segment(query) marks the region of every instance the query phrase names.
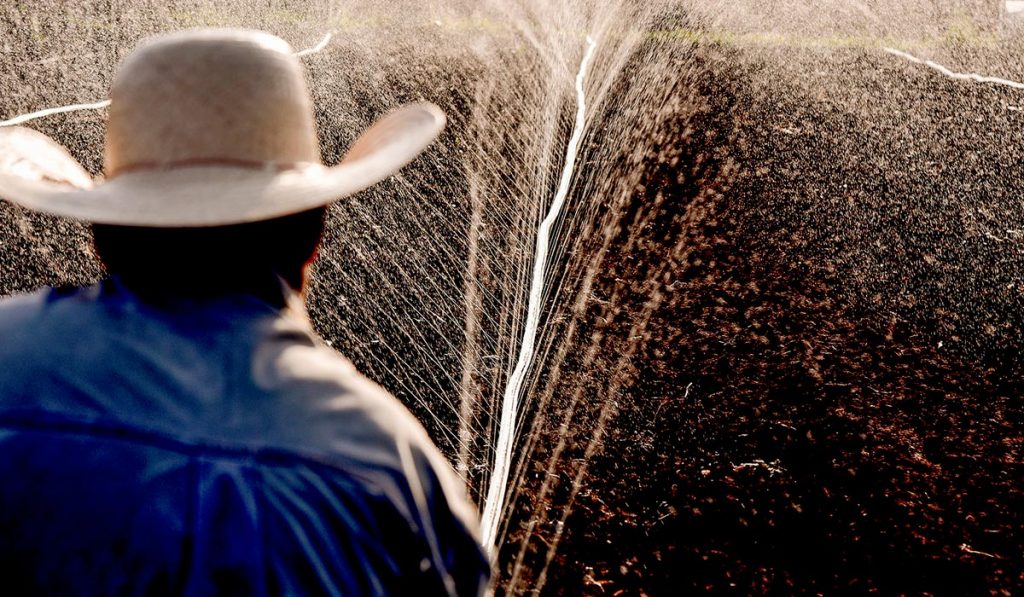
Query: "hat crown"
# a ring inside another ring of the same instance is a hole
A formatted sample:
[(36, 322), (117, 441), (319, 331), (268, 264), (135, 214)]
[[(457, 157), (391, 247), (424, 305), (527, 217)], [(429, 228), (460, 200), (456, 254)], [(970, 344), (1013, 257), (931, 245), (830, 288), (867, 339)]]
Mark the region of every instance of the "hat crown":
[(286, 42), (272, 35), (253, 30), (192, 30), (156, 38), (129, 55), (120, 68), (112, 86), (104, 163), (109, 176), (137, 168), (156, 168), (188, 163), (269, 164), (319, 163), (319, 149), (313, 121), (312, 105), (301, 65)]

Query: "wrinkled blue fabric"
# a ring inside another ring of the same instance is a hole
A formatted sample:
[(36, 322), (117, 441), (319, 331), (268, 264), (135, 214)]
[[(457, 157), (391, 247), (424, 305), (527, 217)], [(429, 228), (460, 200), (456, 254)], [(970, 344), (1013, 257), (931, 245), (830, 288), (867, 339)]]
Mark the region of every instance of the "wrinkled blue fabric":
[(427, 594), (478, 595), (486, 589), (490, 568), (477, 539), (476, 513), (450, 467), (409, 412), (391, 396), (355, 371), (349, 362), (317, 341), (299, 305), (282, 311), (244, 293), (210, 300), (170, 299), (156, 304), (143, 300), (113, 279), (96, 286), (68, 291), (47, 290), (0, 302), (0, 572), (5, 594), (137, 594), (342, 595)]

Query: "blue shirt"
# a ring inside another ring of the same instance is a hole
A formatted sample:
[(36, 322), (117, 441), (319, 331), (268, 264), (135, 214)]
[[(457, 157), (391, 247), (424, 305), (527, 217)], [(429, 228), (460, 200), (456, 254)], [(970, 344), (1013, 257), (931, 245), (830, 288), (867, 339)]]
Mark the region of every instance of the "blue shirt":
[(282, 311), (246, 294), (199, 300), (145, 301), (113, 279), (96, 286), (68, 291), (49, 290), (0, 301), (0, 580), (12, 594), (344, 594), (480, 594), (488, 584), (489, 566), (476, 537), (476, 514), (455, 474), (415, 419), (396, 399), (355, 371), (349, 362), (317, 341), (299, 304)]

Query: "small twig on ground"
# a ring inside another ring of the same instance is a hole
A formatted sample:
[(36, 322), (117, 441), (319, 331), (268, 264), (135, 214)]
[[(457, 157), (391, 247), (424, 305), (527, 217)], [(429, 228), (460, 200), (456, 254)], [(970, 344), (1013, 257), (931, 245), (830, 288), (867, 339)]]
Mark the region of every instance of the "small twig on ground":
[(781, 474), (785, 471), (780, 465), (780, 460), (775, 460), (770, 463), (765, 462), (763, 459), (755, 459), (754, 461), (733, 465), (734, 472), (750, 468), (763, 468), (769, 472), (770, 476), (774, 476), (776, 474)]
[(964, 543), (960, 545), (960, 550), (966, 553), (973, 555), (977, 555), (991, 558), (996, 559), (1002, 559), (997, 555), (988, 553), (972, 549), (968, 544)]

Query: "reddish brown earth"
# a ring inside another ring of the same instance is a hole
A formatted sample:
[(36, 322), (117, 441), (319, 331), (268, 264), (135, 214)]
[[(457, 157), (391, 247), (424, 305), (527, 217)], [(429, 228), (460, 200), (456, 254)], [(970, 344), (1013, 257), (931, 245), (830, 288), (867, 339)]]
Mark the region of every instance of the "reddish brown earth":
[[(675, 131), (683, 164), (703, 164), (698, 168), (671, 167), (657, 146), (646, 157), (646, 179), (634, 205), (662, 203), (639, 231), (623, 231), (603, 262), (605, 297), (618, 296), (622, 320), (636, 319), (658, 289), (665, 297), (650, 317), (613, 417), (563, 530), (552, 522), (530, 537), (523, 522), (511, 536), (526, 543), (530, 569), (541, 570), (555, 540), (560, 540), (546, 577), (519, 574), (517, 592), (544, 581), (545, 593), (607, 595), (715, 593), (1014, 594), (1024, 590), (1024, 371), (1021, 365), (1024, 247), (1011, 231), (1021, 226), (1020, 115), (1005, 107), (1021, 99), (1004, 90), (956, 83), (874, 52), (853, 49), (829, 53), (790, 51), (741, 56), (713, 47), (698, 57), (708, 78), (696, 84), (688, 109), (664, 118), (664, 130)], [(633, 342), (619, 336), (604, 341), (609, 364)], [(622, 283), (647, 278), (668, 259), (675, 260), (662, 284)], [(546, 514), (556, 519), (571, 491), (554, 492)], [(544, 474), (546, 452), (538, 451), (534, 487)], [(519, 511), (527, 522), (537, 514), (525, 506)], [(509, 558), (502, 568), (509, 579), (515, 566)], [(608, 314), (595, 307), (591, 322)], [(562, 468), (580, 470), (569, 457)], [(597, 426), (592, 412), (585, 433)]]

